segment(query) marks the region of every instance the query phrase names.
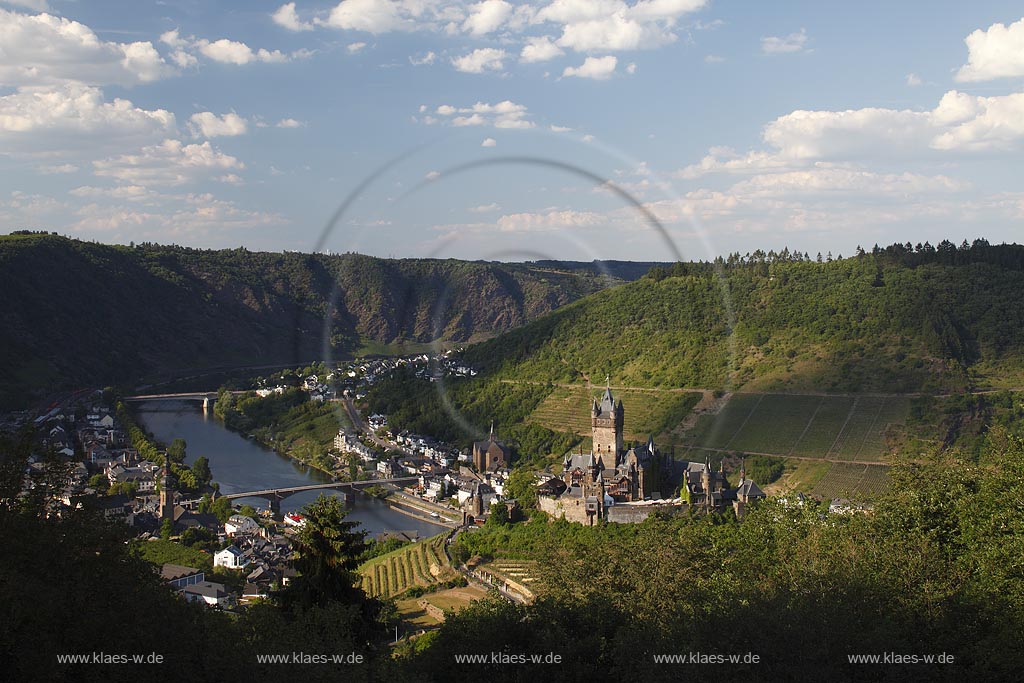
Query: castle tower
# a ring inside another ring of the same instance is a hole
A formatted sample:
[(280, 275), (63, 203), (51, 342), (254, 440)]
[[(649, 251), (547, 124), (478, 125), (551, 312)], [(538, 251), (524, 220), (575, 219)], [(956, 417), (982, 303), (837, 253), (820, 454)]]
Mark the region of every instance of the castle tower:
[(610, 389), (610, 384), (606, 384), (606, 390), (603, 395), (600, 402), (594, 401), (592, 407), (592, 430), (593, 452), (595, 456), (605, 456), (605, 461), (614, 465), (618, 465), (618, 456), (623, 450), (623, 407), (621, 401), (616, 403)]

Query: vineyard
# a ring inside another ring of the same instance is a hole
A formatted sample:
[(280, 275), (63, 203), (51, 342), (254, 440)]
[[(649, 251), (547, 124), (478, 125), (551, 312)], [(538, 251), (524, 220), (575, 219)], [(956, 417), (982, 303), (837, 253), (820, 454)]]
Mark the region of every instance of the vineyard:
[(890, 440), (906, 421), (910, 398), (894, 396), (839, 396), (752, 394), (735, 394), (717, 415), (701, 415), (683, 439), (685, 446), (693, 447), (843, 461), (882, 462), (888, 453)]
[(358, 570), (362, 577), (362, 588), (369, 595), (377, 597), (393, 597), (401, 594), (414, 586), (428, 586), (456, 577), (456, 572), (451, 567), (444, 550), (445, 533), (404, 547), (366, 562)]
[[(624, 419), (623, 434), (626, 441), (645, 442), (650, 435), (657, 436), (672, 429), (681, 421), (700, 398), (700, 393), (662, 392), (625, 389), (612, 389), (616, 400), (621, 399), (624, 407)], [(582, 436), (589, 436), (591, 432), (591, 406), (593, 399), (599, 397), (599, 392), (582, 387), (558, 387), (528, 416), (527, 421), (555, 431), (576, 433)]]
[(840, 463), (832, 463), (830, 468), (811, 491), (812, 494), (826, 500), (837, 498), (848, 498), (856, 496), (862, 497), (884, 492), (889, 487), (888, 468), (880, 466)]

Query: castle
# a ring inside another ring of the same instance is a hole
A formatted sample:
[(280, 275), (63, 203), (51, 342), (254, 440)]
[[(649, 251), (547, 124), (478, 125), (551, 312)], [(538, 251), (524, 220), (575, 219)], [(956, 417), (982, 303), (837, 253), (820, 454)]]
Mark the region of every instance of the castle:
[(589, 525), (607, 516), (607, 510), (617, 504), (661, 498), (661, 485), (671, 485), (671, 459), (659, 452), (651, 438), (643, 445), (625, 450), (623, 443), (624, 408), (620, 399), (617, 403), (608, 385), (600, 401), (594, 400), (591, 408), (592, 452), (588, 454), (579, 453), (566, 456), (559, 484), (554, 482), (540, 493), (554, 493), (556, 502), (553, 506), (545, 496), (541, 497), (541, 508), (550, 507), (559, 511), (554, 513)]
[(675, 461), (658, 450), (651, 436), (644, 445), (625, 450), (623, 440), (624, 408), (621, 400), (616, 401), (608, 384), (600, 400), (594, 400), (591, 409), (592, 453), (566, 454), (562, 473), (538, 487), (538, 501), (541, 509), (555, 516), (590, 525), (600, 519), (628, 522), (640, 521), (649, 515), (650, 508), (624, 504), (663, 499), (663, 493), (671, 496), (678, 488), (681, 498), (675, 505), (687, 504), (704, 512), (721, 511), (732, 505), (738, 517), (742, 517), (747, 504), (766, 497), (754, 481), (746, 478), (745, 467), (741, 467), (739, 487), (728, 488), (723, 467), (716, 473), (706, 458), (704, 463)]

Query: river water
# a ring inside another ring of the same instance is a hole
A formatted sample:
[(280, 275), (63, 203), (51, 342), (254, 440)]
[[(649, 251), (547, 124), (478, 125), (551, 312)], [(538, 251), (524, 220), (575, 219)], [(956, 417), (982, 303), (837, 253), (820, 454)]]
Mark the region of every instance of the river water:
[[(329, 481), (329, 477), (320, 471), (307, 467), (228, 430), (213, 415), (205, 415), (197, 401), (152, 400), (141, 403), (137, 410), (138, 419), (160, 442), (169, 443), (176, 438), (185, 439), (187, 446), (186, 463), (190, 464), (199, 456), (207, 456), (214, 481), (219, 482), (221, 493), (231, 493), (279, 487), (298, 486)], [(423, 537), (439, 534), (446, 528), (402, 514), (376, 498), (359, 493), (355, 497), (347, 519), (360, 522), (363, 529), (372, 534), (384, 531), (415, 530)], [(298, 492), (281, 501), (281, 512), (297, 511), (321, 494), (336, 495), (334, 490)], [(269, 508), (268, 501), (261, 498), (240, 500), (256, 507)]]

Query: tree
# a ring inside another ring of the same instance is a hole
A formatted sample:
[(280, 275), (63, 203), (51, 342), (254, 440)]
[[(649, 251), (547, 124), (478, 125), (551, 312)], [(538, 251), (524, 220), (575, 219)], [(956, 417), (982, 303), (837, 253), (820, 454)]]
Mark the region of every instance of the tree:
[(508, 507), (503, 503), (495, 503), (491, 505), (490, 514), (487, 520), (486, 524), (490, 526), (507, 526), (509, 523)]
[(254, 507), (248, 504), (244, 504), (239, 510), (239, 514), (252, 518), (256, 518), (257, 512)]
[(234, 512), (231, 502), (228, 498), (222, 497), (218, 497), (210, 506), (210, 512), (216, 516), (218, 520), (222, 523), (226, 522)]
[(174, 525), (172, 520), (168, 518), (163, 520), (163, 522), (161, 526), (160, 535), (163, 540), (170, 540), (173, 534)]
[(166, 452), (168, 459), (173, 463), (180, 464), (184, 462), (186, 454), (187, 445), (185, 439), (177, 438), (172, 441)]
[(210, 469), (208, 459), (204, 456), (199, 456), (195, 461), (191, 468), (196, 480), (200, 486), (204, 485), (210, 482), (212, 478), (212, 473)]
[(293, 539), (293, 547), (298, 552), (293, 564), (299, 575), (291, 583), (285, 593), (286, 600), (306, 606), (323, 605), (332, 601), (357, 602), (365, 600), (365, 595), (357, 585), (356, 569), (360, 555), (366, 551), (365, 532), (356, 530), (360, 523), (345, 521), (347, 511), (338, 498), (322, 494), (302, 510), (306, 522)]

